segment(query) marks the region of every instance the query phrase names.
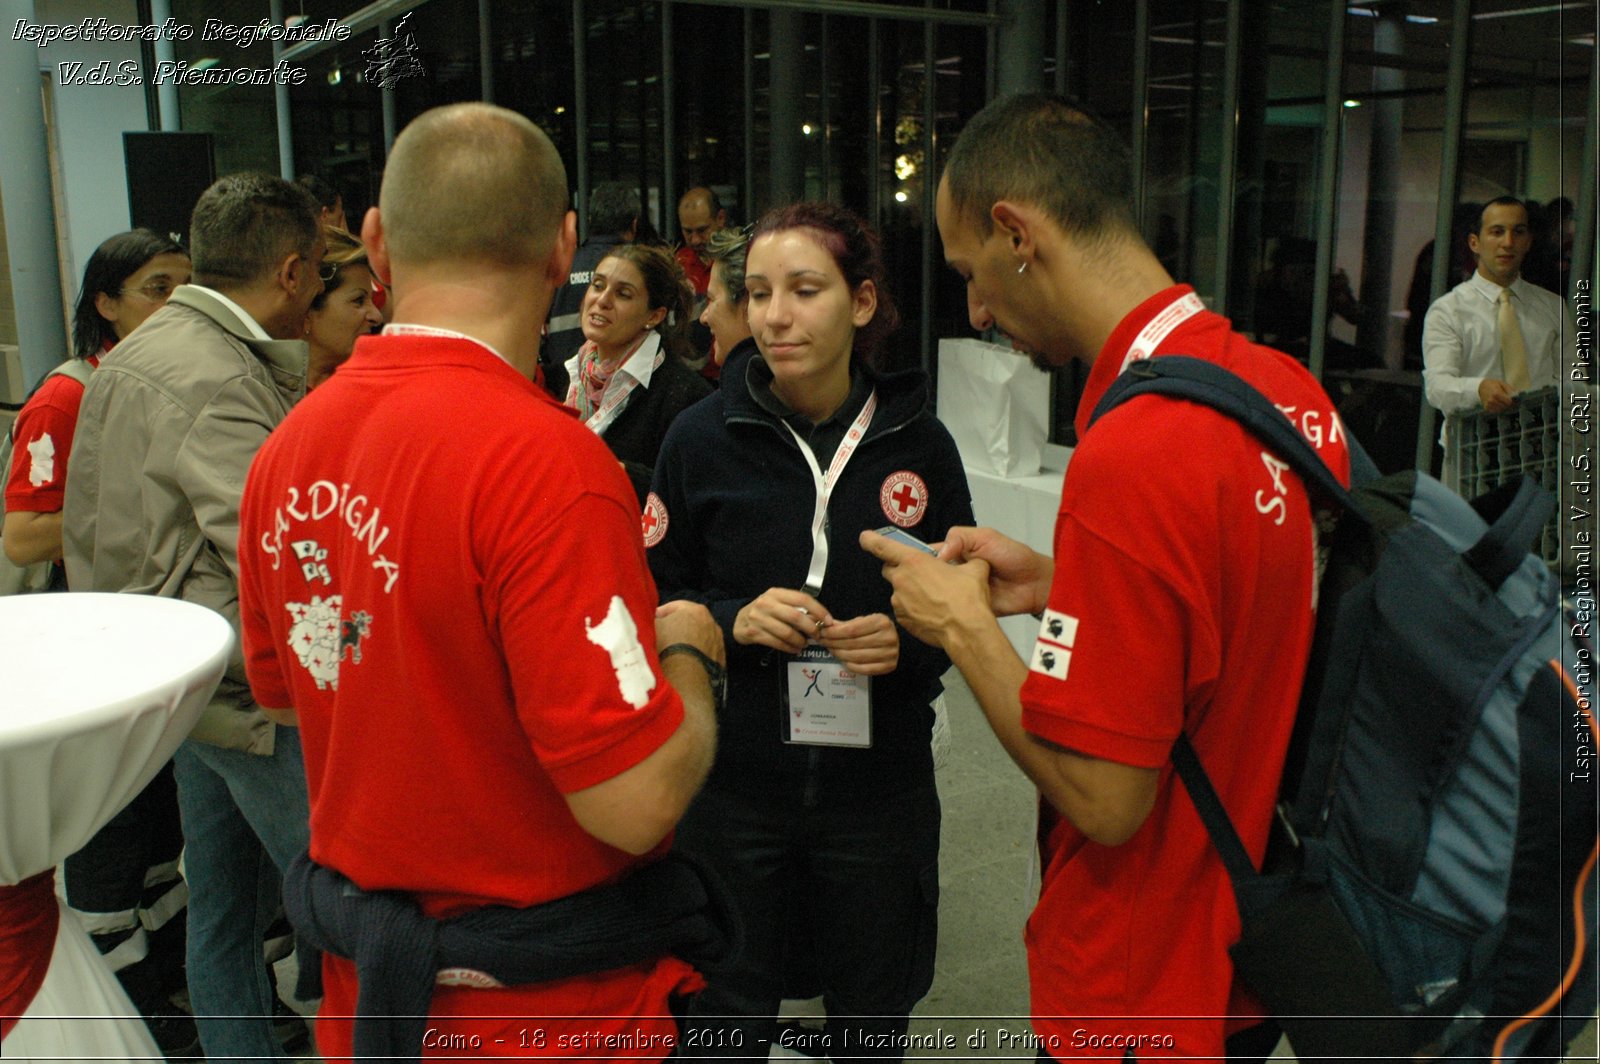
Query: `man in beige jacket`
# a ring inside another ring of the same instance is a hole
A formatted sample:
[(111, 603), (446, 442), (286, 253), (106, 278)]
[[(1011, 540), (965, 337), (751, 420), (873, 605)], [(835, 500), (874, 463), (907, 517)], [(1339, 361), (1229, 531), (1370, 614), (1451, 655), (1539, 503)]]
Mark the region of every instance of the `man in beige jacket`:
[[(237, 552), (239, 501), (248, 467), (261, 443), (303, 394), (308, 350), (301, 338), (308, 306), (322, 288), (319, 271), (325, 244), (317, 223), (317, 205), (302, 189), (265, 174), (240, 174), (222, 178), (201, 196), (190, 223), (194, 283), (177, 288), (166, 305), (107, 355), (86, 390), (70, 465), (64, 513), (64, 557), (72, 587), (83, 590), (153, 594), (201, 603), (238, 625)], [(308, 843), (306, 787), (297, 733), (272, 724), (252, 702), (238, 653), (196, 728), (174, 757), (191, 895), (188, 934), (188, 982), (206, 1056), (211, 1060), (282, 1057), (271, 1023), (274, 998), (261, 958), (262, 935), (277, 910), (280, 872)]]

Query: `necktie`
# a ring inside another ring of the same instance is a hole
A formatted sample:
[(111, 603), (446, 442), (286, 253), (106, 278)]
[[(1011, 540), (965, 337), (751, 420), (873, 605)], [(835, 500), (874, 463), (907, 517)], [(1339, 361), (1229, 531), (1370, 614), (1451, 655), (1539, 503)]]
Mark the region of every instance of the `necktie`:
[(1514, 394), (1529, 390), (1530, 381), (1525, 344), (1508, 288), (1501, 288), (1498, 301), (1497, 324), (1506, 383)]

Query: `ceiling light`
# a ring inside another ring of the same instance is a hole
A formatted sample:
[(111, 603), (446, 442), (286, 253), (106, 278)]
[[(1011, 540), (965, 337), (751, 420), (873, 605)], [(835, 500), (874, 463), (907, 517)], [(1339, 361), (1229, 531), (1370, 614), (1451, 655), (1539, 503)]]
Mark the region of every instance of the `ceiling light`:
[(1590, 7), (1588, 3), (1558, 3), (1522, 8), (1516, 8), (1498, 11), (1474, 13), (1471, 17), (1476, 20), (1482, 20), (1545, 14), (1570, 10), (1576, 10)]

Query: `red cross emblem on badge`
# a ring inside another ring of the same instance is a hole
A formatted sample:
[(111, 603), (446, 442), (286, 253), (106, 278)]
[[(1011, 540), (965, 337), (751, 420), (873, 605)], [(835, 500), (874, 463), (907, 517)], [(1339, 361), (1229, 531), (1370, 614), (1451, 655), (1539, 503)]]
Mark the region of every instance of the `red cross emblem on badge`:
[(641, 525), (644, 543), (647, 548), (652, 547), (661, 541), (667, 531), (669, 520), (665, 505), (656, 493), (650, 492), (647, 498), (645, 507), (641, 515)]
[(925, 514), (928, 503), (928, 489), (922, 478), (914, 472), (900, 470), (886, 478), (880, 490), (880, 504), (887, 519), (899, 527), (909, 528), (918, 524)]

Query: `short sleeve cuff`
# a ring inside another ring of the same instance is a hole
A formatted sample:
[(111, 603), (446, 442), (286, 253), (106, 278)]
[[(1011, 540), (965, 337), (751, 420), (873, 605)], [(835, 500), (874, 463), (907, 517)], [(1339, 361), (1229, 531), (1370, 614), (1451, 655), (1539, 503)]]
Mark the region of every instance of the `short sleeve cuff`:
[(617, 735), (614, 741), (600, 748), (585, 750), (581, 755), (556, 764), (545, 763), (553, 782), (563, 794), (570, 794), (607, 781), (641, 763), (672, 737), (684, 719), (682, 700), (658, 672), (659, 682), (665, 689), (666, 695), (638, 714), (638, 723)]
[(1087, 756), (1139, 768), (1159, 769), (1169, 761), (1173, 740), (1169, 737), (1135, 736), (1068, 719), (1025, 704), (1020, 721), (1027, 732), (1056, 745)]
[(40, 489), (13, 489), (5, 491), (4, 502), (6, 512), (54, 513), (64, 509), (64, 486), (59, 479)]

